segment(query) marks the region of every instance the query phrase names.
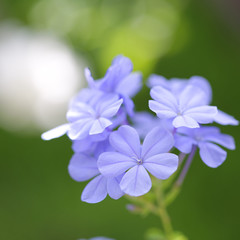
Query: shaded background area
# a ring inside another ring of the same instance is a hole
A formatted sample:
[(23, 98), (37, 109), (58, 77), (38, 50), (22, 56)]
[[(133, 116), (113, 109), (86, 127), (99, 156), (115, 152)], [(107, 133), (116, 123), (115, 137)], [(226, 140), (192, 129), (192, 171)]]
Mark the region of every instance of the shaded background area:
[[(68, 176), (67, 167), (72, 154), (70, 141), (65, 137), (49, 142), (43, 142), (40, 138), (40, 133), (48, 128), (63, 122), (69, 99), (85, 84), (81, 69), (88, 65), (93, 69), (96, 77), (102, 77), (114, 56), (121, 53), (131, 58), (136, 70), (142, 70), (145, 80), (151, 72), (170, 77), (188, 78), (193, 75), (201, 75), (209, 80), (213, 89), (213, 104), (239, 119), (240, 57), (240, 34), (239, 5), (238, 1), (176, 1), (172, 0), (128, 1), (85, 1), (63, 0), (19, 1), (1, 0), (0, 5), (0, 148), (1, 155), (0, 166), (1, 171), (0, 178), (0, 239), (70, 240), (82, 237), (107, 236), (122, 240), (144, 239), (144, 234), (148, 227), (157, 227), (161, 224), (154, 216), (143, 218), (129, 213), (125, 207), (127, 202), (124, 198), (117, 201), (109, 199), (94, 205), (80, 202), (80, 195), (85, 184), (75, 182)], [(188, 174), (181, 193), (169, 209), (175, 229), (184, 233), (191, 240), (238, 239), (240, 234), (240, 206), (239, 175), (240, 163), (239, 159), (240, 149), (228, 152), (228, 157), (225, 163), (217, 169), (209, 169), (197, 156)], [(135, 98), (136, 108), (140, 110), (147, 108), (147, 101), (149, 97), (148, 89), (144, 88), (142, 92)], [(221, 127), (223, 132), (233, 135), (238, 147), (240, 139), (239, 127)], [(55, 49), (50, 56), (49, 49)]]

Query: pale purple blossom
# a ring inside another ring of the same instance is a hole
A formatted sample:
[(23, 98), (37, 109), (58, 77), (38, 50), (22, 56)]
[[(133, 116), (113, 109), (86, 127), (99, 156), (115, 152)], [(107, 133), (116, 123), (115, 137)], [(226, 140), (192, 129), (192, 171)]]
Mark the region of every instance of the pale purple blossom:
[(223, 134), (220, 131), (217, 127), (201, 126), (200, 128), (196, 129), (183, 128), (179, 128), (175, 136), (175, 147), (179, 149), (182, 153), (190, 153), (193, 145), (198, 146), (201, 159), (206, 165), (210, 167), (215, 168), (222, 164), (226, 160), (227, 152), (218, 146), (220, 145), (228, 149), (233, 150), (235, 149), (235, 145), (233, 137), (229, 135)]
[(173, 132), (174, 127), (173, 126), (171, 122), (167, 119), (161, 119), (157, 118), (152, 114), (148, 112), (143, 112), (136, 112), (132, 118), (131, 119), (134, 127), (138, 133), (141, 139), (144, 139), (147, 134), (154, 128), (156, 127), (160, 127), (165, 129), (171, 132)]
[[(176, 97), (177, 98), (179, 98), (181, 94), (184, 89), (185, 88), (190, 85), (195, 86), (201, 89), (205, 94), (205, 96), (203, 100), (202, 98), (202, 103), (208, 105), (211, 103), (212, 99), (212, 89), (210, 83), (204, 78), (200, 76), (193, 76), (188, 79), (184, 79), (172, 78), (169, 80), (162, 76), (154, 74), (153, 74), (149, 77), (148, 82), (148, 86), (151, 87), (160, 86), (172, 92)], [(240, 123), (234, 117), (222, 111), (218, 110), (217, 114), (214, 117), (214, 121), (222, 125), (237, 125)]]
[(172, 123), (175, 128), (182, 127), (194, 128), (198, 128), (199, 124), (205, 124), (213, 122), (214, 118), (217, 113), (217, 107), (205, 105), (205, 101), (206, 95), (203, 90), (196, 86), (192, 85), (187, 85), (181, 92), (179, 96), (174, 94), (169, 90), (160, 86), (153, 87), (150, 92), (151, 96), (154, 100), (149, 100), (149, 106), (151, 110), (155, 112), (160, 119), (172, 119)]
[(104, 152), (99, 156), (98, 165), (100, 171), (104, 176), (111, 177), (115, 177), (124, 174), (120, 182), (120, 187), (122, 191), (131, 196), (140, 196), (146, 193), (150, 190), (152, 185), (150, 177), (148, 173), (149, 172), (158, 179), (166, 179), (175, 172), (178, 166), (178, 157), (174, 154), (168, 152), (172, 147), (174, 143), (173, 136), (167, 131), (160, 128), (155, 128), (146, 136), (142, 145), (140, 143), (139, 135), (135, 129), (126, 125), (121, 127), (115, 132), (111, 133), (109, 140), (111, 145), (117, 152)]
[(86, 154), (79, 153), (75, 153), (70, 161), (68, 168), (69, 173), (71, 177), (76, 181), (82, 182), (83, 181), (91, 180), (86, 186), (83, 191), (81, 196), (81, 200), (85, 202), (92, 203), (96, 203), (101, 201), (105, 199), (108, 194), (111, 198), (115, 199), (119, 199), (124, 194), (121, 190), (119, 186), (120, 181), (122, 176), (120, 175), (116, 177), (108, 177), (104, 176), (99, 172), (97, 164), (97, 158), (93, 157)]
[(193, 85), (200, 88), (201, 89), (205, 92), (205, 98), (204, 100), (207, 105), (211, 103), (212, 97), (212, 91), (210, 83), (204, 78), (200, 76), (193, 76), (188, 79), (186, 79), (172, 78), (168, 80), (164, 77), (159, 75), (153, 74), (149, 77), (148, 82), (148, 86), (151, 88), (155, 86), (161, 86), (167, 89), (173, 93), (174, 95), (178, 97), (186, 86), (189, 85)]
[(123, 100), (119, 98), (116, 94), (105, 94), (100, 91), (91, 90), (87, 91), (84, 91), (72, 101), (72, 102), (67, 113), (67, 118), (70, 124), (65, 124), (51, 130), (43, 134), (42, 139), (47, 140), (58, 137), (66, 133), (70, 139), (75, 140), (80, 140), (85, 138), (88, 136), (95, 135), (103, 133), (105, 129), (113, 124), (113, 118), (117, 113), (122, 104)]
[(129, 115), (133, 115), (134, 104), (131, 98), (135, 96), (138, 93), (142, 86), (142, 75), (137, 72), (132, 74), (133, 65), (130, 59), (121, 55), (115, 57), (111, 65), (107, 71), (105, 76), (101, 79), (96, 81), (92, 78), (89, 68), (85, 70), (85, 75), (88, 82), (89, 87), (93, 89), (98, 89), (104, 92), (109, 93), (114, 93), (118, 95), (123, 99), (123, 102)]

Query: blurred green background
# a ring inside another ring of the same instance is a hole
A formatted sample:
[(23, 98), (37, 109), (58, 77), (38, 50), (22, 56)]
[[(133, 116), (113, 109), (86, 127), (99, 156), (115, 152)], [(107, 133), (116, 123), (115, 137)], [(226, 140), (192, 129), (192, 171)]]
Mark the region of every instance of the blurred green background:
[[(201, 75), (209, 80), (213, 89), (213, 104), (222, 110), (240, 119), (239, 96), (240, 82), (240, 10), (238, 1), (219, 1), (135, 0), (131, 1), (109, 0), (27, 0), (0, 0), (0, 25), (10, 21), (20, 28), (47, 33), (61, 40), (81, 58), (84, 66), (89, 65), (94, 71), (94, 76), (101, 78), (116, 54), (124, 54), (132, 59), (135, 69), (143, 72), (145, 80), (152, 71), (169, 78), (174, 77), (188, 78), (193, 75)], [(72, 154), (70, 141), (65, 137), (48, 142), (40, 140), (40, 133), (45, 130), (34, 125), (29, 133), (28, 129), (15, 129), (14, 122), (18, 125), (18, 118), (14, 118), (13, 125), (0, 124), (1, 179), (0, 184), (1, 193), (0, 202), (0, 239), (15, 240), (54, 240), (66, 240), (97, 236), (107, 236), (121, 240), (144, 239), (144, 233), (150, 227), (157, 227), (161, 225), (158, 219), (153, 216), (144, 218), (129, 213), (126, 209), (126, 199), (115, 201), (109, 198), (98, 204), (93, 205), (80, 202), (80, 195), (85, 183), (74, 182), (68, 175), (67, 166)], [(191, 240), (235, 240), (240, 238), (240, 174), (239, 148), (240, 132), (238, 127), (225, 126), (221, 128), (223, 132), (233, 135), (236, 141), (237, 150), (228, 152), (228, 157), (225, 163), (217, 169), (210, 169), (197, 157), (194, 161), (188, 174), (181, 193), (175, 202), (170, 206), (169, 210), (175, 230), (183, 232)], [(146, 108), (149, 94), (145, 87), (142, 92), (135, 98), (136, 108), (141, 110)], [(1, 105), (8, 107), (8, 102), (1, 98)], [(9, 90), (8, 94), (10, 99), (14, 99), (15, 95)], [(65, 114), (66, 109), (62, 109), (61, 116)], [(0, 107), (0, 116), (5, 114)], [(25, 86), (29, 94), (31, 90)]]

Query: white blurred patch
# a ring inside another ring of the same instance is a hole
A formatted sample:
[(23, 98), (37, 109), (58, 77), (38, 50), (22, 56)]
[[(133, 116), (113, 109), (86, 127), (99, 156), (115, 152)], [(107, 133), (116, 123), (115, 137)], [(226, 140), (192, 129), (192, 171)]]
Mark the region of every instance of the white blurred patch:
[(67, 45), (52, 36), (44, 34), (31, 32), (30, 30), (5, 25), (0, 27), (0, 126), (8, 129), (14, 131), (22, 130), (26, 132), (32, 132), (36, 130), (39, 132), (53, 127), (59, 124), (66, 122), (65, 116), (69, 100), (80, 88), (84, 84), (83, 73), (84, 66), (81, 62), (73, 53)]

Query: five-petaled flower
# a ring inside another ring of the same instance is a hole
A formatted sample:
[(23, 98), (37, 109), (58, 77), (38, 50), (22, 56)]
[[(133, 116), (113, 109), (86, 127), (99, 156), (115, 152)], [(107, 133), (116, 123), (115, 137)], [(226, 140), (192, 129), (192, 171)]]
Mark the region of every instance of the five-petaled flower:
[(204, 91), (198, 87), (193, 85), (187, 85), (181, 92), (179, 95), (174, 95), (174, 93), (161, 86), (156, 86), (152, 88), (150, 93), (152, 98), (155, 100), (149, 100), (149, 105), (150, 109), (156, 113), (159, 118), (168, 119), (173, 119), (172, 123), (175, 128), (182, 127), (195, 128), (199, 128), (199, 123), (204, 124), (210, 123), (214, 121), (214, 118), (217, 113), (217, 108), (213, 106), (209, 106), (205, 104), (206, 95)]
[[(116, 57), (102, 79), (95, 81), (92, 77), (89, 69), (85, 69), (85, 76), (89, 86), (83, 90), (72, 100), (67, 113), (68, 122), (42, 134), (42, 139), (47, 140), (61, 136), (66, 133), (73, 142), (72, 146), (74, 153), (68, 167), (70, 176), (77, 181), (89, 181), (82, 193), (81, 200), (90, 203), (96, 203), (102, 201), (108, 195), (115, 200), (126, 194), (133, 196), (140, 196), (148, 192), (151, 188), (152, 184), (149, 173), (155, 177), (164, 180), (171, 176), (178, 167), (178, 156), (170, 152), (173, 146), (189, 156), (180, 176), (184, 176), (195, 153), (196, 148), (199, 148), (200, 155), (204, 163), (211, 167), (218, 167), (226, 158), (226, 151), (222, 149), (218, 145), (231, 149), (235, 148), (234, 140), (231, 136), (223, 134), (215, 127), (205, 127), (201, 125), (209, 123), (214, 121), (223, 125), (238, 125), (238, 120), (210, 105), (212, 98), (212, 89), (207, 80), (202, 77), (194, 76), (189, 79), (172, 79), (168, 80), (161, 76), (155, 75), (150, 76), (148, 85), (152, 88), (150, 93), (153, 100), (148, 101), (150, 109), (157, 114), (157, 118), (146, 112), (134, 114), (134, 104), (131, 98), (139, 91), (142, 85), (140, 73), (132, 73), (133, 67), (131, 60), (121, 55)], [(144, 140), (141, 145), (139, 136)], [(127, 126), (132, 123), (135, 128)]]
[(201, 126), (200, 128), (196, 129), (183, 128), (179, 128), (175, 137), (175, 147), (179, 149), (182, 153), (190, 153), (193, 145), (197, 145), (199, 148), (200, 157), (205, 164), (210, 167), (215, 168), (222, 164), (226, 160), (227, 152), (217, 145), (221, 145), (228, 149), (235, 150), (235, 145), (233, 137), (229, 135), (223, 134), (220, 131), (217, 127)]
[(110, 177), (116, 177), (122, 174), (124, 174), (120, 182), (120, 187), (122, 191), (131, 196), (139, 196), (145, 194), (150, 190), (152, 185), (150, 177), (148, 173), (149, 172), (158, 179), (166, 179), (175, 172), (178, 166), (178, 157), (174, 154), (168, 152), (173, 146), (174, 142), (171, 133), (161, 128), (155, 128), (146, 136), (141, 147), (139, 136), (135, 129), (126, 125), (121, 127), (115, 132), (111, 133), (110, 138), (110, 143), (117, 152), (104, 152), (99, 156), (98, 165), (100, 172), (104, 175)]

